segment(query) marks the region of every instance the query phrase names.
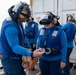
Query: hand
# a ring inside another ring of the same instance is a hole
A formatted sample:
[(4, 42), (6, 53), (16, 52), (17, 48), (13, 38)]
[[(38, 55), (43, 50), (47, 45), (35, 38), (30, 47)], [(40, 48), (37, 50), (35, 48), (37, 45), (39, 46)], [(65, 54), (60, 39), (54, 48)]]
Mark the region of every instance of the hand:
[(65, 68), (66, 67), (66, 63), (62, 62), (60, 64), (61, 69)]
[(27, 56), (23, 56), (23, 60), (22, 65), (24, 68), (29, 69), (31, 67), (32, 61), (30, 56), (26, 57)]
[(41, 56), (45, 53), (45, 49), (44, 48), (40, 48), (38, 49), (33, 52), (33, 57), (37, 57)]

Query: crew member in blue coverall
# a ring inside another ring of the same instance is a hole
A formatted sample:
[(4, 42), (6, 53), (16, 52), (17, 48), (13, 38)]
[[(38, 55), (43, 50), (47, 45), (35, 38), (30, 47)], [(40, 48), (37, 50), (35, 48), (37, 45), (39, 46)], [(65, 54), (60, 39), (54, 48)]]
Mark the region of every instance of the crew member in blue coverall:
[[(55, 15), (51, 12), (49, 11), (50, 12), (46, 12), (52, 14), (54, 18), (54, 24), (59, 27), (63, 27), (62, 26), (59, 22), (60, 21), (58, 21), (60, 17)], [(35, 75), (41, 75), (41, 72), (39, 72)]]
[(34, 18), (32, 17), (31, 16), (25, 26), (25, 33), (31, 46), (33, 52), (36, 48), (36, 44), (38, 36), (38, 23), (34, 21)]
[(64, 74), (62, 75), (70, 75), (70, 71), (69, 58), (74, 46), (73, 42), (75, 37), (76, 28), (75, 23), (74, 24), (75, 18), (71, 15), (70, 14), (67, 18), (67, 23), (62, 27), (66, 34), (67, 38), (67, 59), (66, 66), (64, 70)]
[[(26, 75), (22, 66), (22, 56), (30, 56), (30, 61), (31, 59), (31, 58), (36, 57), (38, 57), (42, 55), (43, 53), (44, 55), (45, 50), (40, 48), (40, 49), (33, 51), (35, 52), (30, 52), (30, 51), (24, 48), (24, 41), (25, 35), (23, 30), (22, 23), (23, 22), (27, 21), (30, 16), (30, 10), (28, 4), (27, 4), (23, 2), (19, 2), (18, 4), (14, 5), (13, 6), (9, 8), (8, 13), (9, 13), (9, 17), (4, 20), (2, 25), (1, 32), (1, 40), (2, 56), (2, 61), (1, 59), (3, 67), (6, 74), (7, 75)], [(43, 50), (41, 53), (40, 50)]]
[(37, 42), (37, 48), (44, 48), (45, 50), (45, 54), (42, 55), (39, 60), (40, 61), (39, 65), (41, 73), (41, 75), (61, 75), (61, 71), (66, 65), (66, 56), (67, 48), (66, 43), (67, 45), (66, 35), (64, 31), (63, 32), (62, 28), (58, 27), (55, 25), (54, 24), (54, 18), (52, 14), (48, 13), (47, 13), (43, 15), (39, 23), (42, 25), (46, 25), (42, 28), (41, 27), (39, 34)]
[[(38, 27), (38, 23), (33, 20), (35, 19), (31, 16), (28, 20), (28, 21), (25, 26), (25, 32), (26, 36), (28, 39), (30, 45), (32, 49), (33, 52), (36, 48), (36, 44), (38, 36), (38, 30), (39, 32)], [(34, 71), (36, 69), (34, 68), (31, 70)]]

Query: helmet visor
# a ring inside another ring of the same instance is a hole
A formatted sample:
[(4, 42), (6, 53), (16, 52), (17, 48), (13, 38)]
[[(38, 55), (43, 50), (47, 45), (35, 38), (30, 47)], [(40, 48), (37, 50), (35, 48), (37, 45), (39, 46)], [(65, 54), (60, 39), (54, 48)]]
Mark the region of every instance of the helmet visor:
[(47, 14), (46, 14), (44, 15), (43, 15), (39, 23), (42, 25), (48, 25), (52, 22), (52, 18), (51, 15)]
[(31, 12), (28, 6), (24, 6), (21, 12), (21, 13), (24, 17), (29, 18), (31, 16)]

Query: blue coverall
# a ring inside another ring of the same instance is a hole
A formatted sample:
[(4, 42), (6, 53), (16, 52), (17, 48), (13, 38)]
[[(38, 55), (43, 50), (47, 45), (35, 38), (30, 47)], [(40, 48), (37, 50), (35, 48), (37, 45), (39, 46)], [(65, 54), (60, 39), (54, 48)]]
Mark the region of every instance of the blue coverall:
[(24, 41), (28, 39), (25, 39), (25, 35), (23, 30), (22, 23), (18, 21), (14, 21), (10, 19), (5, 19), (3, 22), (1, 30), (1, 41), (2, 55), (2, 61), (1, 59), (3, 67), (6, 74), (7, 75), (26, 75), (22, 66), (22, 55), (27, 56), (31, 56), (31, 52), (26, 49), (22, 46), (24, 46)]
[(64, 75), (70, 75), (70, 71), (69, 58), (74, 46), (73, 42), (74, 40), (76, 29), (76, 28), (75, 24), (71, 22), (68, 22), (62, 27), (66, 34), (67, 38), (67, 58), (66, 56), (67, 60), (66, 63), (67, 63), (65, 68), (64, 71)]
[(25, 28), (26, 37), (27, 37), (32, 49), (33, 52), (36, 48), (37, 47), (33, 48), (33, 44), (37, 45), (36, 44), (38, 36), (38, 31), (39, 33), (38, 27), (38, 23), (34, 21), (33, 21), (26, 23)]
[(63, 28), (58, 27), (54, 25), (52, 28), (46, 28), (46, 26), (40, 29), (40, 30), (37, 42), (37, 48), (44, 48), (46, 52), (48, 52), (50, 48), (50, 53), (49, 54), (45, 54), (41, 56), (39, 60), (40, 60), (39, 67), (40, 67), (41, 75), (61, 75), (61, 71), (60, 64), (61, 62), (65, 62), (66, 64), (66, 58), (67, 48), (66, 44), (67, 44), (66, 34), (65, 33), (62, 29)]

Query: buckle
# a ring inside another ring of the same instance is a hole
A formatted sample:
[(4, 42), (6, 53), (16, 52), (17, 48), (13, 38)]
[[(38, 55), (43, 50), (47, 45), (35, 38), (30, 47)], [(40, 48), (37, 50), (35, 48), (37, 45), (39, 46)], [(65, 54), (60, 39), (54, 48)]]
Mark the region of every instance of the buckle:
[(45, 50), (45, 54), (47, 54), (47, 55), (51, 53), (51, 48), (47, 48), (48, 52), (46, 51)]

